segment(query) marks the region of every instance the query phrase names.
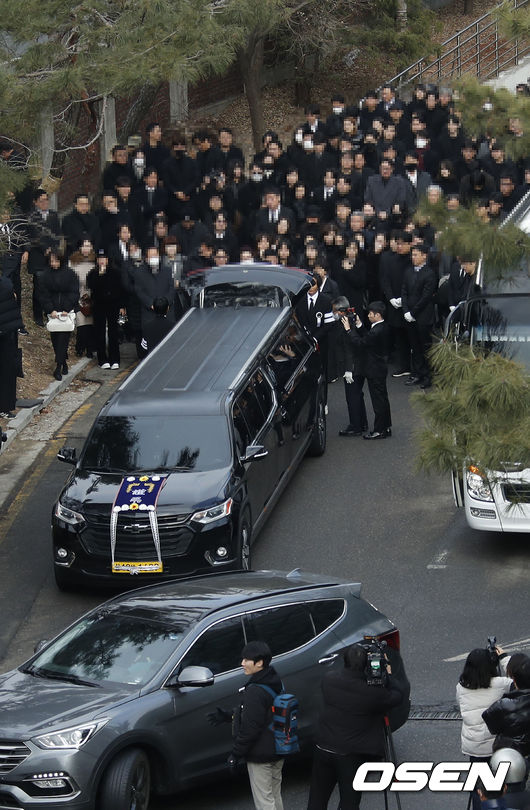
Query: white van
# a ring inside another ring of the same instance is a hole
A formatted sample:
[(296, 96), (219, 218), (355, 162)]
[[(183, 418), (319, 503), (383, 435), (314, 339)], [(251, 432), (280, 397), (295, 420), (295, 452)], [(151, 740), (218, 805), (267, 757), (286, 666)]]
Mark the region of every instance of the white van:
[[(489, 351), (498, 351), (524, 365), (530, 374), (530, 274), (529, 257), (524, 257), (519, 266), (499, 281), (484, 283), (485, 269), (481, 261), (477, 270), (477, 280), (484, 291), (459, 304), (446, 321), (446, 334), (454, 334), (459, 341), (465, 341), (472, 345), (485, 347)], [(482, 531), (513, 532), (530, 532), (530, 469), (517, 459), (507, 459), (501, 470), (489, 471), (480, 469), (470, 461), (461, 473), (453, 472), (453, 491), (456, 505), (464, 508), (468, 524), (473, 528)], [(530, 234), (530, 191), (521, 201), (505, 222), (511, 222)]]

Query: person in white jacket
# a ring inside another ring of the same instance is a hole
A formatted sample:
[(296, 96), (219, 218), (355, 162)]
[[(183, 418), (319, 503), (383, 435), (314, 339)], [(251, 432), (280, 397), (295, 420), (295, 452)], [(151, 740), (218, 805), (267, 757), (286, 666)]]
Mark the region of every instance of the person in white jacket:
[[(488, 649), (474, 649), (468, 655), (459, 681), (456, 687), (456, 696), (462, 718), (461, 741), (462, 754), (468, 755), (471, 761), (488, 761), (492, 753), (495, 736), (491, 734), (482, 718), (482, 712), (511, 689), (512, 683), (511, 678), (497, 674), (497, 663)], [(500, 671), (505, 672), (509, 657), (500, 647), (496, 647)], [(473, 792), (473, 810), (480, 808), (480, 800), (478, 794)]]

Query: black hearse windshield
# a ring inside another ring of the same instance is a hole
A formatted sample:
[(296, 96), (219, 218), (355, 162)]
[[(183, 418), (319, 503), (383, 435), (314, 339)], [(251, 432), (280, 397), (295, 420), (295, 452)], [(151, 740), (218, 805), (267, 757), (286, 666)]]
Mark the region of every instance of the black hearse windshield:
[(97, 420), (85, 446), (80, 465), (82, 469), (92, 471), (129, 473), (143, 471), (149, 472), (177, 470), (199, 472), (219, 469), (231, 465), (231, 453), (227, 421), (222, 415), (179, 416), (175, 415), (159, 416), (104, 416)]

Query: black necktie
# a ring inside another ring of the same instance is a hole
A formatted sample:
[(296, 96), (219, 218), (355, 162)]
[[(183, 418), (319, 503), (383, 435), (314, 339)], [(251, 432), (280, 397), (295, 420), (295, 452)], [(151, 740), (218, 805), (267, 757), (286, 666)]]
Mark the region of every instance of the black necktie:
[(315, 302), (313, 298), (311, 298), (310, 301), (309, 309), (309, 313), (313, 314), (315, 307)]

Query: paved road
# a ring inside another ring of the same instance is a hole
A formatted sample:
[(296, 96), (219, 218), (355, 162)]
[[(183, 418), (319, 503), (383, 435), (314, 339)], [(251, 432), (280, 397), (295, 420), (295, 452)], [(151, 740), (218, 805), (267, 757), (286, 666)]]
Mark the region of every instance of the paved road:
[[(415, 469), (414, 427), (419, 421), (402, 381), (389, 381), (394, 415), (394, 436), (378, 443), (337, 437), (345, 412), (341, 382), (330, 387), (329, 444), (324, 458), (305, 460), (282, 498), (253, 549), (253, 567), (300, 568), (362, 581), (363, 595), (391, 617), (401, 629), (402, 648), (413, 689), (414, 706), (451, 708), (454, 701), (454, 686), (462, 666), (462, 658), (472, 647), (485, 645), (487, 635), (496, 634), (501, 643), (529, 650), (528, 589), (528, 537), (478, 533), (467, 528), (463, 516), (454, 511), (448, 480), (420, 475)], [(35, 439), (21, 439), (0, 458), (0, 475), (16, 467), (16, 459), (25, 453), (36, 456), (31, 474), (17, 484), (0, 523), (0, 558), (4, 578), (0, 602), (3, 620), (0, 626), (0, 666), (3, 671), (29, 656), (37, 639), (49, 636), (102, 599), (99, 593), (60, 594), (53, 586), (49, 533), (49, 508), (69, 471), (53, 457), (66, 438), (79, 447), (94, 417), (113, 387), (106, 383), (78, 410), (52, 438), (40, 443)], [(454, 721), (411, 720), (395, 737), (399, 760), (459, 760), (459, 723)], [(218, 810), (246, 810), (252, 808), (244, 778), (190, 791), (179, 798), (153, 801), (153, 810), (210, 810), (214, 802)], [(285, 770), (285, 810), (304, 810), (307, 801), (308, 765), (301, 763)], [(402, 796), (403, 808), (465, 808), (466, 796), (409, 794)], [(384, 799), (374, 794), (363, 799), (365, 810), (381, 810)]]

